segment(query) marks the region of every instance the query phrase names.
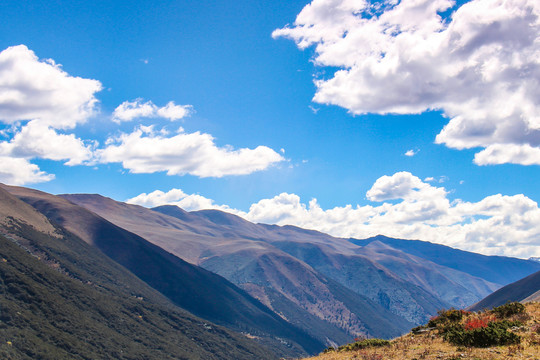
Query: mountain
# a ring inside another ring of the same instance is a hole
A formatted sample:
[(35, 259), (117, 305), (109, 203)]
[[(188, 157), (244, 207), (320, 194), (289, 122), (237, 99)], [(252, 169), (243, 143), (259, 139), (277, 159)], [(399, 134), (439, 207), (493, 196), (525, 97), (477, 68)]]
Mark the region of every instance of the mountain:
[[(393, 337), (410, 328), (412, 324), (424, 323), (441, 308), (468, 306), (505, 284), (495, 282), (465, 271), (433, 261), (403, 247), (394, 247), (383, 242), (365, 241), (360, 245), (346, 239), (335, 238), (319, 232), (291, 226), (254, 224), (234, 215), (215, 210), (187, 212), (175, 206), (163, 206), (152, 209), (122, 203), (96, 195), (62, 195), (61, 196), (100, 215), (113, 223), (138, 235), (191, 263), (199, 265), (226, 278), (241, 287), (281, 316), (327, 344), (339, 343), (359, 334), (382, 337)], [(516, 269), (527, 263), (517, 259), (505, 258), (502, 265), (516, 261)], [(353, 306), (358, 302), (366, 304), (367, 312)], [(504, 280), (504, 275), (497, 275), (493, 279)]]
[(4, 186), (4, 188), (38, 210), (54, 222), (100, 250), (109, 257), (120, 264), (182, 308), (209, 321), (225, 326), (233, 330), (246, 333), (256, 338), (279, 354), (288, 356), (316, 352), (325, 345), (292, 325), (245, 292), (222, 277), (197, 266), (188, 263), (140, 237), (115, 225), (86, 209), (76, 205), (63, 198), (26, 188)]
[(376, 241), (389, 245), (393, 248), (446, 267), (457, 270), (502, 286), (511, 283), (540, 270), (540, 262), (529, 260), (525, 260), (501, 256), (488, 256), (456, 249), (444, 245), (436, 244), (424, 241), (395, 239), (380, 235), (375, 237), (363, 240), (349, 239), (352, 243), (363, 246)]
[(33, 208), (0, 188), (0, 339), (0, 357), (6, 359), (87, 359), (104, 358), (127, 359), (157, 358), (180, 359), (269, 359), (277, 357), (252, 340), (194, 316), (175, 306), (166, 298), (93, 246), (52, 223)]
[(521, 302), (540, 301), (540, 271), (535, 273), (513, 283), (509, 284), (486, 297), (486, 298), (475, 304), (469, 308), (472, 311), (479, 311), (485, 309), (490, 309), (494, 307), (502, 305), (508, 302)]
[[(310, 241), (317, 239), (318, 243), (328, 243), (329, 235), (302, 230), (277, 228), (253, 224), (233, 215), (220, 212), (207, 211), (187, 213), (178, 209), (169, 208), (177, 217), (93, 195), (62, 195), (67, 199), (99, 214), (110, 221), (143, 237), (172, 253), (223, 276), (247, 291), (281, 316), (326, 344), (342, 343), (357, 335), (393, 337), (413, 326), (411, 322), (381, 305), (376, 301), (354, 291), (314, 269), (303, 261), (274, 246), (268, 239)], [(347, 241), (335, 241), (342, 247), (356, 247)], [(310, 239), (305, 239), (306, 233), (310, 233)], [(366, 304), (361, 309), (357, 304)]]

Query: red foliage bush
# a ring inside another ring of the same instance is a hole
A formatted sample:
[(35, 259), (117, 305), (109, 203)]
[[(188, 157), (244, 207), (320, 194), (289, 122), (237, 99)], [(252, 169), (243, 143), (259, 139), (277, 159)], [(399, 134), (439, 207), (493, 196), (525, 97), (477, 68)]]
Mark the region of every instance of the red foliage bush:
[(479, 316), (471, 317), (470, 317), (465, 321), (465, 325), (464, 326), (465, 330), (471, 330), (479, 328), (486, 328), (489, 324), (495, 320), (494, 316), (492, 315), (480, 314)]

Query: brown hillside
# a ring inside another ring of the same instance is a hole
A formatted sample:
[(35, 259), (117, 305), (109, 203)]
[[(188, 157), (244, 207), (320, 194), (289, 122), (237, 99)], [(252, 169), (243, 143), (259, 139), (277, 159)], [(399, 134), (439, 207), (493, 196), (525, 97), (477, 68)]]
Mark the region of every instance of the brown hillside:
[[(522, 321), (523, 326), (515, 326), (507, 331), (517, 334), (521, 339), (520, 344), (486, 347), (486, 348), (455, 346), (443, 340), (437, 329), (428, 329), (416, 334), (410, 333), (391, 341), (389, 345), (378, 347), (371, 347), (359, 350), (347, 351), (334, 351), (322, 354), (304, 360), (347, 360), (351, 359), (362, 360), (412, 360), (416, 359), (435, 360), (480, 360), (519, 359), (536, 360), (540, 359), (540, 303), (525, 303), (525, 314), (514, 315), (509, 319)], [(469, 314), (470, 317), (479, 316), (476, 314)]]

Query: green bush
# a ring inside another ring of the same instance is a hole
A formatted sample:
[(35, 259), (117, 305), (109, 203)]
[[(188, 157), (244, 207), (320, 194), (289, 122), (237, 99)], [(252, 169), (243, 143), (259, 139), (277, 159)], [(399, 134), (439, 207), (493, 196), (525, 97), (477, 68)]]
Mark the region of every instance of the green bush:
[(505, 345), (519, 344), (521, 340), (520, 336), (514, 333), (507, 331), (510, 327), (523, 325), (518, 322), (512, 322), (505, 320), (506, 321), (488, 323), (490, 324), (486, 327), (478, 328), (470, 330), (466, 330), (460, 325), (455, 325), (447, 327), (444, 332), (443, 337), (445, 340), (456, 346), (479, 347), (485, 347)]
[(379, 347), (388, 346), (391, 344), (390, 341), (382, 339), (375, 338), (373, 339), (367, 339), (359, 341), (349, 344), (340, 346), (337, 351), (350, 351), (363, 349), (373, 347)]
[(518, 302), (509, 302), (505, 304), (498, 307), (493, 308), (492, 312), (500, 319), (504, 319), (517, 314), (521, 314), (525, 312), (525, 306), (522, 304)]
[(463, 310), (459, 310), (452, 308), (451, 309), (438, 311), (438, 315), (428, 321), (427, 327), (437, 327), (440, 325), (447, 325), (452, 323), (456, 323), (462, 320), (463, 317), (467, 312)]

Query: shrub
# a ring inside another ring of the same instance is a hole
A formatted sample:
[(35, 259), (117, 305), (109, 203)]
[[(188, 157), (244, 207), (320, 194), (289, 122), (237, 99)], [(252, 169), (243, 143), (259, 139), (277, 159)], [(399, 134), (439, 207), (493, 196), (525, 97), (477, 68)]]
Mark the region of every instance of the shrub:
[(467, 330), (460, 325), (457, 325), (447, 328), (443, 336), (445, 340), (456, 346), (479, 347), (485, 347), (505, 345), (519, 344), (521, 340), (520, 336), (506, 330), (513, 326), (519, 326), (522, 324), (518, 322), (512, 322), (505, 320), (506, 321), (495, 322), (491, 322), (485, 327), (480, 327), (469, 330)]
[(509, 317), (513, 315), (520, 314), (525, 312), (525, 306), (522, 304), (518, 302), (509, 302), (505, 304), (498, 307), (493, 308), (492, 312), (500, 319), (504, 319)]
[(375, 338), (373, 339), (367, 339), (359, 341), (349, 344), (338, 347), (338, 351), (350, 351), (363, 349), (373, 347), (379, 347), (388, 346), (390, 345), (390, 341), (382, 339)]
[(479, 328), (484, 328), (488, 326), (491, 322), (495, 321), (495, 319), (493, 315), (483, 313), (476, 316), (470, 317), (465, 321), (465, 325), (464, 326), (465, 330), (471, 330)]
[(470, 313), (463, 310), (459, 310), (451, 308), (452, 309), (438, 311), (438, 316), (432, 317), (429, 321), (427, 325), (429, 327), (437, 327), (440, 325), (447, 325), (450, 323), (456, 323), (462, 320), (464, 315)]
[(325, 354), (336, 351), (337, 350), (333, 347), (329, 347), (325, 349), (324, 349), (322, 353)]

